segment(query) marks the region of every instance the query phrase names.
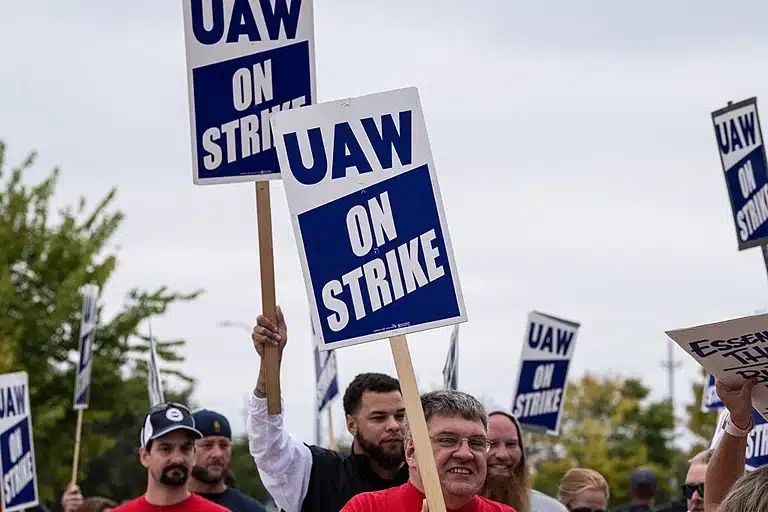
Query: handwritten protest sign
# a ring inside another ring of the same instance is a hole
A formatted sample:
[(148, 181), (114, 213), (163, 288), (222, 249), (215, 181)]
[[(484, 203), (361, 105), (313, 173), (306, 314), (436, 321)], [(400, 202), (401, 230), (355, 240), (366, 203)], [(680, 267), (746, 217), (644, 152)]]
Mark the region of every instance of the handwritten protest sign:
[(695, 359), (701, 366), (720, 380), (730, 386), (738, 386), (748, 379), (756, 378), (758, 383), (753, 390), (753, 406), (763, 417), (768, 418), (768, 314), (761, 314), (687, 328), (666, 331), (666, 334)]

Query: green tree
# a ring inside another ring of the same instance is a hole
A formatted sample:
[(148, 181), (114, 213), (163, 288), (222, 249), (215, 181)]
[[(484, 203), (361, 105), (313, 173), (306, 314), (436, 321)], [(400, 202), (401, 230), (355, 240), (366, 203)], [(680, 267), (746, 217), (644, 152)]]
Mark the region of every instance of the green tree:
[[(51, 205), (59, 173), (57, 168), (35, 185), (25, 185), (25, 175), (34, 164), (34, 152), (11, 172), (4, 171), (5, 145), (0, 141), (0, 373), (23, 370), (29, 373), (39, 488), (42, 500), (57, 502), (70, 477), (76, 417), (72, 403), (82, 301), (81, 288), (85, 283), (94, 283), (103, 290), (116, 267), (117, 259), (111, 243), (124, 215), (111, 209), (116, 192), (114, 188), (91, 209), (82, 197), (76, 207), (65, 207), (55, 214)], [(104, 318), (101, 306), (98, 310), (98, 328), (95, 341), (90, 406), (84, 415), (81, 455), (81, 480), (86, 467), (119, 445), (115, 430), (117, 423), (142, 417), (147, 408), (146, 377), (146, 336), (137, 336), (138, 327), (150, 317), (164, 314), (173, 303), (195, 299), (201, 291), (184, 294), (172, 292), (162, 286), (154, 291), (131, 289), (123, 308), (111, 319)], [(158, 357), (168, 363), (182, 362), (177, 350), (184, 344), (183, 340), (158, 341)], [(168, 371), (191, 385), (191, 380), (173, 367)], [(109, 484), (91, 490), (100, 494), (111, 494)], [(136, 439), (135, 425), (131, 424), (131, 435)]]
[(534, 487), (548, 494), (556, 496), (559, 483), (566, 471), (574, 467), (583, 467), (597, 470), (607, 479), (611, 490), (610, 503), (614, 506), (628, 502), (629, 474), (638, 467), (650, 467), (657, 472), (661, 486), (658, 498), (660, 502), (668, 499), (674, 471), (679, 455), (672, 445), (674, 420), (669, 401), (653, 402), (648, 400), (649, 390), (637, 379), (586, 375), (577, 382), (569, 383), (561, 424), (561, 435), (556, 437), (529, 433), (529, 456), (534, 469)]
[(257, 468), (252, 457), (249, 452), (248, 440), (247, 436), (244, 435), (233, 438), (231, 462), (230, 467), (235, 486), (244, 493), (264, 503), (270, 502), (271, 498), (263, 485)]
[(703, 412), (701, 409), (701, 404), (705, 382), (708, 376), (708, 372), (705, 369), (701, 368), (699, 373), (701, 378), (697, 381), (693, 381), (692, 385), (693, 401), (686, 406), (687, 418), (687, 428), (696, 438), (694, 443), (691, 448), (691, 456), (709, 447), (713, 435), (715, 431), (717, 420), (717, 411)]

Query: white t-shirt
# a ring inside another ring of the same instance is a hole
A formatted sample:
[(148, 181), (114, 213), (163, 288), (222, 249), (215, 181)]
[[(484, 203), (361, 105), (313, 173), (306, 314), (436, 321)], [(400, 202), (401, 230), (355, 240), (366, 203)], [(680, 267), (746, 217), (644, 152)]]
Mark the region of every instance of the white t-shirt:
[(533, 512), (568, 512), (567, 508), (557, 500), (532, 488), (530, 492), (531, 510)]

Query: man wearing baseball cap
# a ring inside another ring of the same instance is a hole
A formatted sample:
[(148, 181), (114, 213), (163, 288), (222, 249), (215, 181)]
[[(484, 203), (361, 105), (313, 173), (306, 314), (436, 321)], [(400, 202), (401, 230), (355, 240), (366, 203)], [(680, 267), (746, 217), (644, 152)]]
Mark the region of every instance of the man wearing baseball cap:
[(215, 503), (235, 512), (266, 512), (266, 508), (258, 501), (227, 485), (225, 481), (230, 468), (232, 442), (232, 433), (230, 425), (226, 417), (212, 410), (202, 409), (193, 413), (196, 429), (201, 433), (202, 438), (195, 441), (195, 455), (189, 487), (191, 491)]
[(173, 403), (164, 403), (151, 408), (145, 417), (140, 436), (140, 461), (148, 471), (147, 493), (112, 510), (118, 512), (155, 512), (159, 511), (174, 512), (180, 511), (199, 512), (227, 512), (227, 509), (190, 492), (188, 485), (188, 481), (195, 457), (195, 441), (203, 436), (196, 428), (194, 419), (186, 406)]

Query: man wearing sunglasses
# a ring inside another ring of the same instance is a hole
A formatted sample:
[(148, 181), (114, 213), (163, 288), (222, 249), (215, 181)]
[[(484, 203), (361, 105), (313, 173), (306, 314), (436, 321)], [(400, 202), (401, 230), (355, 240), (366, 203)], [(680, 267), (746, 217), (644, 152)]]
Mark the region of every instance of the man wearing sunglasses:
[(656, 510), (656, 512), (704, 512), (704, 483), (708, 466), (714, 452), (711, 448), (699, 453), (688, 461), (690, 465), (686, 477), (685, 482), (682, 487), (683, 499), (676, 500)]
[(148, 480), (146, 494), (113, 509), (116, 512), (155, 512), (159, 510), (201, 512), (229, 512), (227, 509), (190, 492), (188, 482), (195, 458), (195, 441), (203, 437), (195, 425), (195, 420), (187, 407), (181, 404), (165, 403), (151, 408), (145, 417), (140, 436), (140, 461), (148, 471)]
[[(515, 512), (510, 506), (479, 496), (485, 481), (487, 469), (486, 457), (490, 446), (487, 430), (488, 426), (485, 408), (477, 399), (463, 392), (452, 390), (441, 390), (426, 393), (420, 397), (447, 511), (496, 512)], [(406, 419), (403, 426), (405, 437), (405, 455), (409, 470), (409, 481), (403, 485), (385, 490), (357, 494), (342, 508), (340, 512), (418, 512), (427, 510), (424, 489), (411, 433)]]

